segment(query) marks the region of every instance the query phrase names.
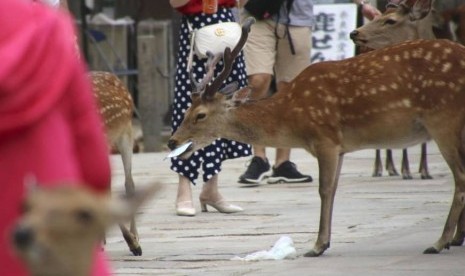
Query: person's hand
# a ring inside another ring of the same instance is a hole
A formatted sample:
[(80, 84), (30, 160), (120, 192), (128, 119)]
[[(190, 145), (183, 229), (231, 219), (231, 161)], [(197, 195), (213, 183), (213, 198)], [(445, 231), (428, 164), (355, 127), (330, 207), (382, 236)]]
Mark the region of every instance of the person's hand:
[(381, 15), (381, 13), (378, 9), (373, 6), (369, 4), (363, 4), (362, 7), (362, 12), (363, 16), (370, 20), (371, 20), (376, 17)]

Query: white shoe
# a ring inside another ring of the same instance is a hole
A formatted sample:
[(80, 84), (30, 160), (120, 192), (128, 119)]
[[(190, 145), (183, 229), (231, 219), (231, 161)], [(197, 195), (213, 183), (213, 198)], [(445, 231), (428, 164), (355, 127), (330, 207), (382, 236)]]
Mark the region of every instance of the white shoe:
[(181, 216), (195, 216), (196, 212), (195, 208), (193, 206), (193, 202), (191, 201), (184, 201), (176, 203), (176, 215)]
[(214, 208), (219, 212), (224, 213), (231, 213), (242, 212), (243, 208), (240, 207), (232, 204), (230, 204), (224, 201), (212, 202), (204, 201), (200, 200), (202, 212), (208, 212), (207, 208), (207, 204), (208, 205)]

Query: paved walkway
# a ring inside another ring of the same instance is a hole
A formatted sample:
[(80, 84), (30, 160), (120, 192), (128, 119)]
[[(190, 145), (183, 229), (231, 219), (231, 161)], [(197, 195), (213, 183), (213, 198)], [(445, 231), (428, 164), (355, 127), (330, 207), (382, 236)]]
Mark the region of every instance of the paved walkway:
[[(117, 229), (111, 229), (107, 242), (106, 250), (110, 258), (116, 275), (346, 275), (465, 275), (465, 247), (454, 247), (437, 255), (423, 255), (422, 251), (433, 244), (440, 236), (450, 205), (453, 188), (450, 172), (434, 144), (429, 144), (429, 167), (434, 180), (420, 180), (418, 172), (414, 174), (414, 180), (407, 181), (397, 177), (371, 178), (374, 150), (368, 150), (349, 154), (345, 158), (335, 202), (331, 247), (319, 258), (306, 258), (301, 255), (312, 248), (318, 229), (320, 203), (317, 183), (264, 185), (251, 188), (243, 188), (235, 181), (245, 168), (246, 158), (227, 161), (220, 176), (221, 192), (232, 202), (244, 208), (245, 212), (227, 215), (213, 211), (201, 214), (199, 203), (195, 202), (198, 212), (195, 217), (179, 217), (174, 214), (177, 176), (169, 170), (169, 160), (163, 160), (167, 153), (135, 154), (133, 171), (136, 184), (141, 185), (156, 180), (164, 183), (165, 189), (153, 200), (141, 209), (138, 219), (143, 255), (139, 257), (131, 256), (123, 239)], [(247, 262), (230, 260), (236, 256), (243, 257), (252, 252), (269, 249), (283, 235), (291, 236), (299, 256), (293, 260)], [(318, 172), (316, 160), (303, 150), (293, 150), (292, 159), (303, 173), (311, 173), (318, 182)], [(119, 156), (112, 156), (115, 192), (122, 192), (123, 175), (122, 166)], [(418, 167), (419, 147), (409, 150), (412, 171), (416, 172)], [(198, 197), (201, 187), (194, 187), (194, 198)], [(400, 151), (395, 151), (396, 162), (400, 165)]]

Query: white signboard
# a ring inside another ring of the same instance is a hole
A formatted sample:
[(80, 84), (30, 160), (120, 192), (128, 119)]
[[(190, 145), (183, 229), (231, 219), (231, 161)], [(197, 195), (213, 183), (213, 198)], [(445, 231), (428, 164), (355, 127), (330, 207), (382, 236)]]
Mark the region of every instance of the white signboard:
[(316, 24), (313, 30), (311, 57), (311, 63), (329, 60), (339, 60), (354, 56), (355, 52), (355, 46), (349, 36), (350, 32), (356, 28), (357, 16), (357, 6), (354, 4), (319, 4), (314, 6), (314, 12), (316, 20)]

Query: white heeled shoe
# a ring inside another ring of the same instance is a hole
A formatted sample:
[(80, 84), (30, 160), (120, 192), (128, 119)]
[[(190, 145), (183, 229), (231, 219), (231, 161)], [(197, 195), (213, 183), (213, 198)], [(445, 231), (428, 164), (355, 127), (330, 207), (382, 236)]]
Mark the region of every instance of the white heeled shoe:
[(184, 201), (176, 203), (176, 215), (181, 216), (195, 216), (196, 212), (195, 208), (193, 206), (193, 202), (191, 201)]
[(208, 205), (214, 208), (219, 212), (224, 213), (233, 213), (242, 212), (243, 208), (240, 207), (226, 202), (221, 200), (221, 201), (216, 202), (204, 201), (200, 200), (202, 213), (203, 212), (208, 212), (207, 205)]

